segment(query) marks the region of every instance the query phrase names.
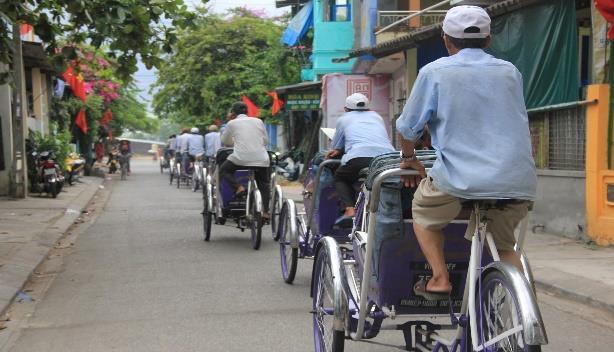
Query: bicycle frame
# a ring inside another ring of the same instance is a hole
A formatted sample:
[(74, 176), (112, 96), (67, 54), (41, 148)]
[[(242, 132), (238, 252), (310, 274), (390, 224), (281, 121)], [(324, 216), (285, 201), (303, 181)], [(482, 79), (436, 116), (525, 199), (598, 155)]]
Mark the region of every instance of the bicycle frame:
[[(547, 344), (547, 338), (540, 312), (537, 306), (535, 296), (528, 280), (530, 273), (525, 271), (525, 276), (510, 265), (499, 261), (492, 234), (486, 232), (485, 224), (480, 221), (472, 240), (468, 272), (460, 314), (457, 318), (461, 318), (469, 314), (472, 343), (475, 351), (480, 351), (489, 346), (485, 345), (478, 346), (478, 329), (479, 323), (476, 312), (476, 282), (481, 285), (480, 277), (494, 270), (498, 270), (512, 282), (518, 300), (517, 304), (522, 317), (522, 324), (512, 331), (494, 338), (488, 341), (492, 344), (512, 334), (524, 330), (525, 342), (530, 345)], [(351, 334), (351, 338), (356, 341), (364, 339), (365, 325), (367, 314), (368, 296), (373, 267), (373, 248), (375, 241), (375, 228), (380, 194), (383, 181), (391, 177), (400, 176), (419, 175), (415, 170), (392, 169), (384, 171), (376, 177), (368, 201), (367, 237), (359, 300), (358, 320), (356, 332)], [(457, 342), (461, 340), (465, 324), (457, 324), (456, 329), (456, 337), (454, 342), (446, 341), (435, 333), (432, 338), (445, 345), (458, 347)], [(484, 268), (480, 265), (483, 250), (485, 243), (489, 246), (495, 261)], [(517, 243), (517, 251), (522, 254), (522, 247), (526, 233), (526, 223), (521, 229)], [(479, 213), (480, 209), (476, 206), (476, 219), (481, 220)], [(385, 315), (394, 317), (394, 312), (387, 311)]]

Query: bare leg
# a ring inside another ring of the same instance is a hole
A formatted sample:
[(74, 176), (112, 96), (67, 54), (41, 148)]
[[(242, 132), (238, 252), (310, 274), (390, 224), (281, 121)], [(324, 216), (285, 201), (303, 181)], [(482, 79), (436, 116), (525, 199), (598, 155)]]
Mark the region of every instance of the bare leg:
[(524, 270), (518, 252), (511, 250), (498, 250), (501, 261), (505, 262), (514, 266), (523, 274)]
[(428, 282), (426, 287), (428, 291), (435, 292), (451, 292), (451, 285), (449, 281), (449, 276), (444, 256), (444, 236), (442, 231), (436, 231), (428, 230), (414, 222), (413, 225), (414, 231), (422, 251), (426, 259), (432, 268), (433, 276)]
[(355, 211), (354, 207), (346, 207), (344, 212), (344, 216), (349, 217), (354, 217), (355, 215)]

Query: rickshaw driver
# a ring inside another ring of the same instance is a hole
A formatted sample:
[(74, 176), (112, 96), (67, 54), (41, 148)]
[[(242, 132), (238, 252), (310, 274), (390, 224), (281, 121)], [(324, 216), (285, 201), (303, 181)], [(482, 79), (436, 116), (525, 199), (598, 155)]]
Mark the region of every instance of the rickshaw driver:
[(326, 153), (327, 160), (342, 155), (341, 165), (336, 171), (334, 176), (335, 186), (343, 204), (344, 210), (343, 216), (336, 220), (337, 225), (355, 216), (356, 193), (353, 186), (358, 179), (360, 170), (367, 167), (375, 156), (395, 151), (391, 143), (382, 117), (374, 111), (369, 110), (369, 99), (361, 93), (354, 93), (346, 98), (345, 107), (346, 113), (337, 120), (335, 133), (331, 144), (333, 149)]
[[(462, 199), (507, 199), (498, 207), (486, 211), (487, 227), (492, 234), (501, 260), (512, 264), (522, 271), (520, 259), (514, 248), (515, 242), (514, 229), (525, 216), (536, 193), (536, 172), (532, 155), (527, 112), (524, 104), (522, 78), (520, 73), (511, 63), (497, 59), (484, 52), (490, 41), (490, 18), (483, 8), (472, 6), (457, 6), (448, 11), (443, 22), (444, 42), (450, 56), (434, 61), (421, 69), (405, 107), (397, 123), (397, 128), (402, 136), (402, 153), (401, 168), (417, 170), (421, 176), (404, 178), (405, 185), (413, 187), (419, 183), (412, 202), (413, 227), (421, 249), (433, 271), (433, 276), (427, 283), (423, 280), (415, 285), (413, 292), (428, 299), (442, 299), (447, 297), (452, 289), (444, 256), (444, 239), (442, 229), (460, 213)], [(421, 135), (426, 124), (428, 126), (437, 155), (437, 160), (427, 176), (423, 164), (414, 156), (414, 144)], [(476, 221), (472, 218), (466, 232), (469, 239), (473, 234)]]
[(255, 170), (255, 179), (261, 194), (264, 208), (262, 218), (268, 220), (270, 217), (269, 211), (270, 187), (270, 171), (269, 173), (270, 162), (269, 155), (266, 148), (268, 141), (268, 137), (263, 123), (261, 119), (247, 116), (247, 106), (242, 102), (235, 102), (231, 109), (230, 119), (221, 137), (221, 142), (225, 145), (230, 146), (234, 146), (234, 150), (221, 165), (219, 170), (222, 177), (228, 182), (235, 192), (235, 196), (246, 192), (245, 187), (237, 182), (234, 173), (238, 170), (248, 167)]
[(193, 162), (202, 160), (205, 152), (205, 148), (204, 137), (200, 133), (199, 129), (197, 127), (193, 127), (191, 130), (187, 140), (188, 142), (188, 151), (189, 161)]

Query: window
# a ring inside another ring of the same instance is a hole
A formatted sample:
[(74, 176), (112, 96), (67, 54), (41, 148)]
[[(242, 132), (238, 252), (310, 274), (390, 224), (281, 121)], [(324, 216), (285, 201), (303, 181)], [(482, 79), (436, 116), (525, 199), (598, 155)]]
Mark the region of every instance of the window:
[(351, 0), (323, 0), (324, 6), (324, 21), (338, 22), (351, 21)]

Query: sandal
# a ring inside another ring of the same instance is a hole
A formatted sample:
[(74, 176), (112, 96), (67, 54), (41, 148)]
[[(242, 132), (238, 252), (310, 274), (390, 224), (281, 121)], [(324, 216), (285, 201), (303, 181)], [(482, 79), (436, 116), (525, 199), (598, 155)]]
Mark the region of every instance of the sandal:
[(426, 299), (431, 301), (442, 300), (448, 300), (451, 293), (451, 291), (428, 291), (426, 288), (428, 281), (421, 279), (414, 286), (414, 291), (415, 295), (420, 296)]

